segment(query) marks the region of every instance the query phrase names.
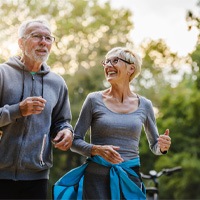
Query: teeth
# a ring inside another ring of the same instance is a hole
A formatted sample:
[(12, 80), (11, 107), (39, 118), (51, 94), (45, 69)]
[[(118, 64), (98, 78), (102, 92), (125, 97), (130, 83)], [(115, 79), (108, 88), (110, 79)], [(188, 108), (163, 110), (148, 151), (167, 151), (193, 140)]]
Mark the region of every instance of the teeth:
[(115, 72), (111, 71), (113, 72), (108, 72), (108, 75), (116, 74), (116, 72)]

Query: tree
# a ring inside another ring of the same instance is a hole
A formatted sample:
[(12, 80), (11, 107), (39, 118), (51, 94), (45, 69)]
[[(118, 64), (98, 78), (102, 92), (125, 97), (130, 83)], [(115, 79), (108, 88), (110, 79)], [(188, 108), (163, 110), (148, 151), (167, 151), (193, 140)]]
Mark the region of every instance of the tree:
[[(193, 70), (191, 74), (185, 74), (182, 81), (175, 87), (167, 90), (160, 100), (161, 104), (159, 111), (158, 124), (159, 127), (169, 127), (171, 131), (170, 135), (172, 139), (172, 144), (169, 155), (165, 158), (158, 159), (156, 163), (155, 168), (160, 169), (167, 166), (172, 167), (170, 163), (174, 163), (174, 166), (179, 165), (183, 167), (182, 175), (178, 175), (174, 178), (169, 179), (163, 178), (163, 182), (160, 183), (166, 187), (161, 193), (164, 199), (168, 193), (168, 198), (173, 199), (199, 199), (200, 197), (197, 188), (200, 182), (196, 178), (200, 172), (199, 166), (200, 152), (199, 147), (200, 141), (199, 137), (200, 127), (199, 121), (200, 115), (200, 97), (199, 88), (197, 82), (198, 78), (197, 78), (199, 71), (197, 70)], [(191, 56), (193, 58), (199, 59), (198, 47)], [(196, 62), (194, 66), (190, 68), (197, 69)], [(172, 190), (172, 188), (177, 188), (176, 190)]]

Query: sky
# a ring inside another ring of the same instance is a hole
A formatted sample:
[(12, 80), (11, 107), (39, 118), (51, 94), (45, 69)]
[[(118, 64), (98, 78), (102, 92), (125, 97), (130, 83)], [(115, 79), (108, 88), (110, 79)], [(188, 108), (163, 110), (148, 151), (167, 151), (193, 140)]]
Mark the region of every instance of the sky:
[[(190, 10), (199, 15), (200, 13), (200, 8), (196, 5), (199, 0), (110, 0), (112, 8), (119, 8), (121, 7), (128, 8), (132, 11), (133, 15), (132, 19), (134, 25), (134, 29), (135, 30), (131, 31), (131, 36), (136, 46), (137, 47), (145, 38), (149, 38), (155, 40), (159, 39), (163, 39), (170, 48), (172, 52), (176, 53), (180, 56), (185, 56), (189, 53), (193, 51), (197, 41), (198, 32), (195, 28), (188, 32), (188, 29), (186, 19), (186, 14), (188, 10)], [(101, 0), (106, 1), (108, 0)]]

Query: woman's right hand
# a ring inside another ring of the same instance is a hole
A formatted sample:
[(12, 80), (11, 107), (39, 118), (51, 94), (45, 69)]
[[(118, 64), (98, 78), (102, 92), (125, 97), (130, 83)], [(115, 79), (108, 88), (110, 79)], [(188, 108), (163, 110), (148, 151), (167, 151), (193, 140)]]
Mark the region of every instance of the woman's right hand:
[(121, 147), (110, 145), (93, 145), (91, 155), (92, 153), (92, 156), (98, 155), (105, 159), (107, 161), (113, 164), (117, 164), (122, 162), (124, 161), (121, 157), (119, 153), (117, 151)]

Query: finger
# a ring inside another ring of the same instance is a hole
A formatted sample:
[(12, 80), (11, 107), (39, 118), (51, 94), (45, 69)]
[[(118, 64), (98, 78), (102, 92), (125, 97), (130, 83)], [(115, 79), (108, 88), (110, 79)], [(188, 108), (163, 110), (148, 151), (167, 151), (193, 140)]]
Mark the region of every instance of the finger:
[(115, 150), (119, 150), (121, 148), (118, 146), (112, 146), (114, 145), (110, 146)]
[(63, 135), (57, 134), (57, 135), (53, 140), (53, 142), (58, 143), (62, 141), (63, 137)]
[(56, 145), (54, 146), (57, 147), (66, 147), (72, 143), (72, 141), (70, 141), (70, 139), (66, 137), (63, 136), (65, 135), (60, 135), (60, 137), (56, 138), (58, 137), (54, 138), (53, 142), (54, 141)]
[(122, 158), (118, 159), (119, 158), (107, 156), (106, 159), (108, 161), (115, 164), (118, 163), (124, 162), (123, 161), (123, 159)]
[(69, 143), (62, 145), (56, 148), (62, 149), (60, 150), (67, 151), (71, 146), (71, 144)]
[(45, 107), (45, 103), (38, 101), (32, 101), (32, 106), (35, 107), (40, 107), (44, 108)]
[(55, 147), (65, 151), (67, 150), (71, 147), (72, 143), (73, 142), (63, 140), (66, 142), (63, 142), (65, 143), (61, 142), (55, 145)]
[(121, 155), (117, 152), (116, 151), (112, 151), (111, 153), (110, 151), (110, 156), (113, 157), (120, 159), (121, 159)]
[(32, 106), (31, 113), (34, 114), (39, 114), (44, 110), (44, 106)]
[(123, 161), (123, 158), (122, 160), (121, 155), (116, 151), (120, 149), (120, 147), (118, 146), (113, 146), (112, 144), (112, 148), (109, 152), (108, 150), (109, 155), (108, 153), (109, 157), (110, 157), (115, 159), (119, 161)]
[(103, 153), (103, 157), (108, 161), (112, 163), (120, 163), (124, 161), (121, 157), (120, 154), (116, 153), (118, 154), (112, 152), (106, 151)]
[(34, 101), (38, 101), (42, 103), (46, 103), (46, 100), (44, 98), (40, 97), (32, 97), (31, 100)]
[(44, 109), (43, 107), (35, 107), (33, 110), (33, 112), (41, 113)]
[(113, 146), (112, 148), (110, 148), (103, 151), (109, 156), (111, 156), (120, 157), (120, 154), (115, 150), (114, 150)]
[(167, 136), (165, 137), (160, 136), (158, 139), (158, 141), (160, 144), (164, 143), (162, 144), (167, 144), (171, 143), (171, 141), (170, 137)]
[(164, 135), (168, 135), (169, 137), (169, 129), (165, 129), (167, 130), (165, 131)]

